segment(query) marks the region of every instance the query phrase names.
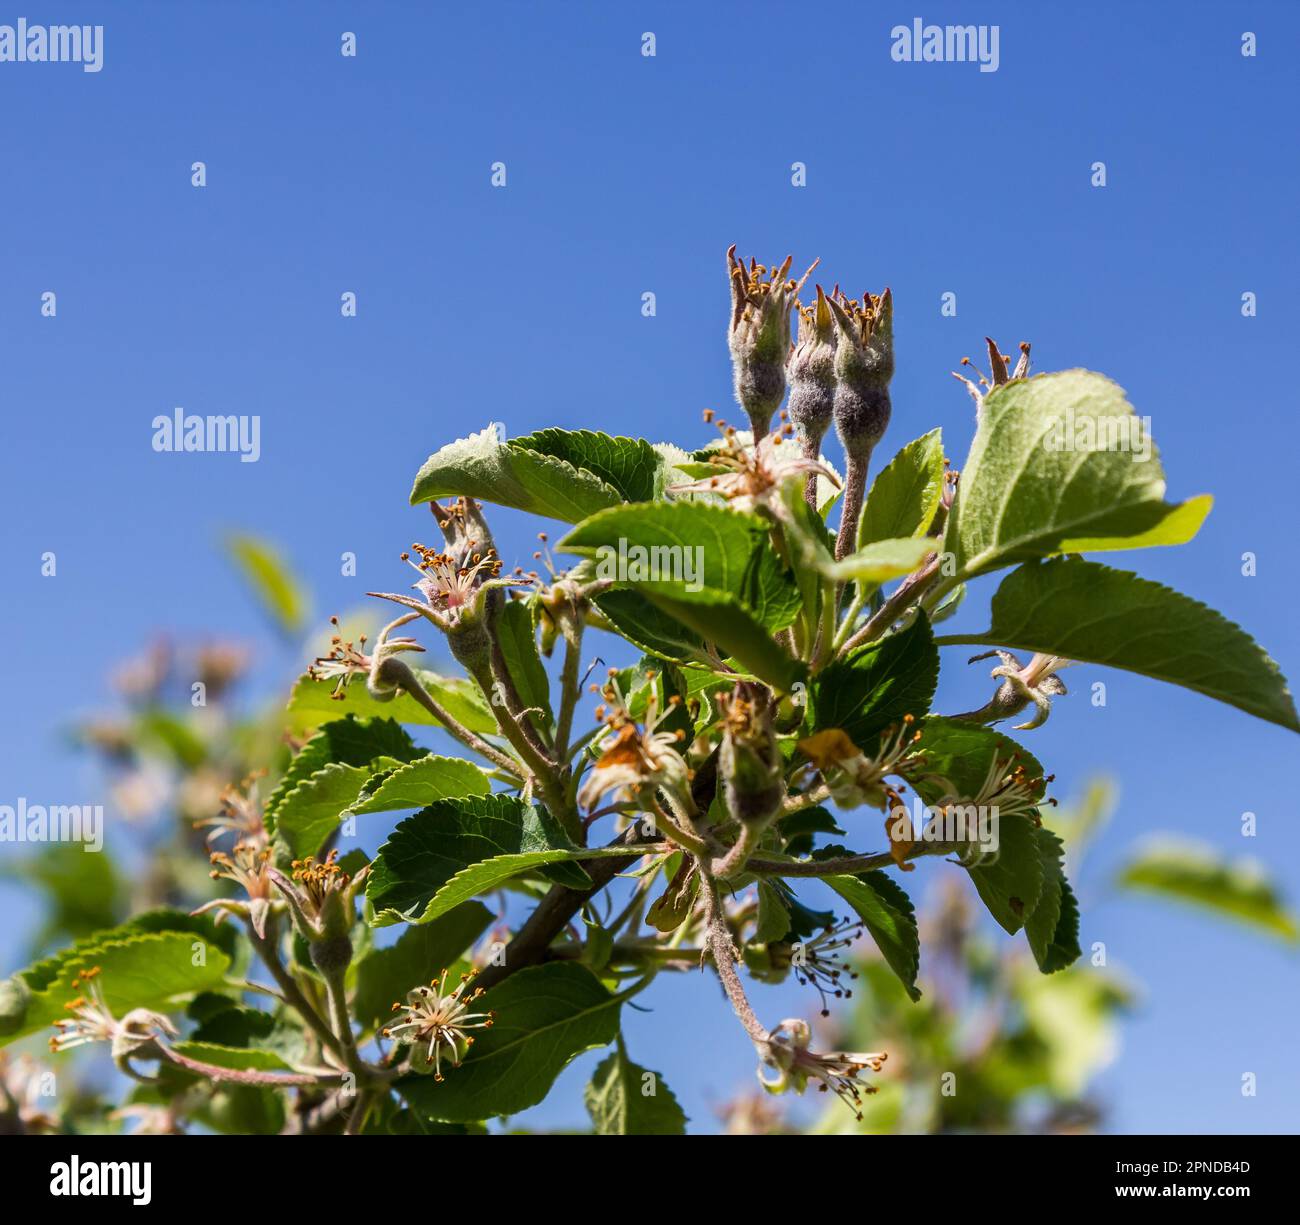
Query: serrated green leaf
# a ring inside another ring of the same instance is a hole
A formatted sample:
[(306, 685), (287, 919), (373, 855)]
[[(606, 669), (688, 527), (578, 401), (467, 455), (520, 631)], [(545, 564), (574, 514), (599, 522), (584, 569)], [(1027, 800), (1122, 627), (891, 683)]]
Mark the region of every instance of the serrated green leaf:
[(293, 857), (298, 858), (315, 855), (352, 804), (357, 802), (365, 785), (374, 772), (368, 767), (359, 767), (332, 763), (313, 773), (284, 796), (275, 812), (275, 833), (287, 846)]
[(444, 757), (431, 754), (411, 762), (389, 773), (378, 786), (353, 804), (349, 811), (354, 815), (422, 808), (439, 800), (468, 795), (487, 795), (491, 789), (490, 781), (482, 770), (465, 759)]
[[(65, 1004), (83, 992), (73, 983), (79, 971), (100, 967), (99, 981), (109, 1008), (119, 1017), (135, 1007), (161, 1008), (177, 998), (220, 985), (232, 961), (220, 948), (188, 932), (131, 933), (121, 927), (78, 945), (11, 978), (0, 1017), (0, 1045), (41, 1029), (66, 1016)], [(202, 944), (202, 964), (196, 965), (195, 943)]]
[(847, 901), (867, 928), (887, 963), (899, 978), (910, 999), (916, 1002), (922, 995), (915, 985), (919, 964), (920, 943), (914, 908), (906, 892), (882, 870), (856, 875), (835, 875), (822, 878), (826, 884)]
[(266, 541), (249, 535), (233, 534), (226, 539), (226, 550), (260, 604), (282, 631), (288, 634), (297, 634), (306, 621), (308, 601), (302, 588), (276, 549)]
[[(1122, 389), (1104, 376), (1084, 370), (1070, 370), (1012, 382), (989, 393), (947, 524), (944, 548), (954, 556), (958, 580), (1021, 561), (1058, 553), (1182, 543), (1193, 537), (1209, 507), (1204, 498), (1181, 507), (1163, 502), (1167, 483), (1153, 444), (1142, 432)], [(1130, 437), (1131, 450), (1052, 449), (1066, 422), (1075, 424), (1069, 440), (1086, 439), (1081, 431), (1086, 427), (1103, 446), (1109, 437)], [(1142, 442), (1149, 446), (1148, 459), (1139, 463)]]
[(443, 497), (466, 495), (483, 501), (573, 523), (623, 500), (619, 492), (591, 471), (516, 443), (507, 443), (499, 426), (494, 426), (444, 447), (427, 460), (417, 475), (409, 501), (413, 506)]
[(618, 853), (605, 848), (575, 848), (543, 810), (509, 795), (497, 794), (438, 801), (398, 825), (373, 862), (366, 893), (374, 909), (376, 926), (401, 921), (424, 924), (471, 898), (523, 872), (557, 864), (575, 864), (579, 861)]
[(564, 1067), (580, 1052), (612, 1043), (618, 1031), (618, 1014), (623, 997), (612, 995), (586, 967), (572, 963), (555, 962), (518, 971), (488, 991), (477, 1006), (496, 1013), (492, 1028), (476, 1031), (476, 1041), (461, 1066), (448, 1070), (442, 1084), (429, 1077), (414, 1075), (400, 1081), (400, 1093), (426, 1117), (447, 1122), (472, 1122), (499, 1115), (516, 1113), (540, 1102)]
[(873, 481), (866, 499), (858, 539), (859, 549), (877, 542), (923, 535), (933, 520), (942, 495), (944, 476), (944, 456), (941, 430), (935, 429), (903, 447)]
[(532, 451), (566, 462), (574, 467), (592, 473), (613, 489), (627, 502), (648, 502), (662, 497), (667, 484), (679, 478), (669, 476), (673, 468), (666, 455), (647, 441), (583, 430), (573, 431), (547, 428), (510, 441), (510, 447)]
[(827, 667), (817, 676), (813, 689), (813, 727), (818, 731), (834, 728), (842, 729), (858, 747), (867, 750), (883, 730), (910, 714), (919, 719), (929, 708), (938, 679), (939, 657), (925, 615), (919, 613), (910, 627), (865, 646)]
[(1044, 887), (1044, 872), (1037, 839), (1038, 828), (1026, 817), (1016, 813), (999, 813), (997, 821), (997, 849), (989, 853), (973, 855), (967, 869), (979, 895), (997, 922), (1010, 934), (1018, 932), (1039, 903)]
[(619, 1044), (619, 1048), (597, 1066), (584, 1093), (584, 1101), (596, 1135), (684, 1135), (687, 1119), (675, 1097), (658, 1073), (649, 1071), (632, 1062)]
[(470, 901), (454, 908), (426, 925), (409, 927), (395, 943), (389, 947), (371, 949), (358, 963), (355, 993), (352, 1005), (354, 1014), (363, 1027), (374, 1028), (392, 1016), (391, 1004), (405, 1000), (406, 993), (418, 985), (427, 984), (444, 969), (452, 967), (492, 921), (492, 912), (479, 901)]
[(1194, 842), (1168, 841), (1148, 847), (1121, 871), (1117, 882), (1122, 888), (1175, 900), (1212, 914), (1226, 916), (1294, 944), (1300, 941), (1300, 922), (1285, 902), (1280, 890), (1262, 865), (1252, 860), (1225, 861), (1213, 848)]
[(1115, 667), (1185, 687), (1297, 732), (1300, 724), (1290, 691), (1277, 666), (1242, 629), (1202, 603), (1134, 574), (1074, 557), (1023, 565), (1003, 580), (992, 600), (992, 625), (984, 634), (947, 636), (941, 642), (966, 642), (1025, 649)]
[(1081, 955), (1078, 940), (1079, 913), (1076, 901), (1063, 871), (1064, 849), (1060, 838), (1050, 829), (1041, 826), (1035, 830), (1043, 872), (1043, 885), (1037, 905), (1025, 921), (1025, 934), (1037, 963), (1044, 974), (1063, 970)]

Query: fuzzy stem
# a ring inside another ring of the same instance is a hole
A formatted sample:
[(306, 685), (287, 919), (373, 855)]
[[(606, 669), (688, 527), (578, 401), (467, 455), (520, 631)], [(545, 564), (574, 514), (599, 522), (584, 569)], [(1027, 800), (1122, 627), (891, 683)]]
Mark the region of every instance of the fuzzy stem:
[[(816, 461), (820, 459), (821, 445), (821, 439), (807, 436), (801, 436), (801, 453), (804, 458)], [(805, 479), (804, 498), (808, 506), (815, 512), (817, 511), (817, 487), (818, 475), (814, 472), (807, 475)]]
[(713, 880), (705, 878), (704, 887), (704, 915), (708, 947), (720, 980), (738, 1018), (756, 1045), (765, 1046), (769, 1038), (768, 1032), (758, 1019), (749, 1002), (736, 969), (736, 950), (724, 918), (716, 884)]
[(864, 455), (849, 455), (847, 460), (845, 484), (840, 523), (835, 546), (835, 559), (841, 560), (855, 551), (871, 454), (871, 449), (867, 449)]
[(513, 777), (522, 780), (523, 772), (518, 763), (465, 727), (445, 710), (429, 693), (408, 666), (401, 660), (390, 658), (381, 663), (379, 673), (380, 679), (403, 690), (428, 711), (451, 735)]
[(556, 756), (561, 761), (567, 761), (574, 716), (581, 689), (579, 673), (583, 626), (581, 620), (575, 617), (571, 619), (566, 615), (562, 623), (565, 649), (560, 681), (561, 697), (556, 732)]
[(296, 981), (280, 961), (274, 935), (274, 915), (269, 915), (264, 936), (259, 936), (250, 922), (247, 930), (251, 942), (279, 987), (286, 1002), (299, 1013), (327, 1050), (340, 1059), (344, 1058), (343, 1047), (317, 1011), (303, 994)]

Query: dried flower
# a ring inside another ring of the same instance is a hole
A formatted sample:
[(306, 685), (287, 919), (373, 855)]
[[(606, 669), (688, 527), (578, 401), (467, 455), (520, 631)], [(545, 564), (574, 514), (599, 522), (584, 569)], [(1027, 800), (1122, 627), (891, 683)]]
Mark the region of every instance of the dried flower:
[(625, 795), (651, 805), (655, 790), (661, 789), (689, 805), (691, 771), (679, 750), (686, 737), (684, 730), (660, 731), (661, 725), (676, 713), (681, 701), (677, 694), (670, 697), (663, 710), (659, 710), (658, 697), (653, 687), (654, 674), (647, 674), (652, 684), (643, 724), (639, 726), (633, 719), (612, 675), (602, 692), (609, 705), (597, 707), (596, 715), (614, 734), (593, 766), (578, 794), (578, 803), (585, 808), (593, 808), (600, 799), (611, 794)]
[(98, 966), (78, 971), (72, 986), (82, 993), (64, 1005), (70, 1016), (53, 1022), (56, 1033), (49, 1041), (50, 1051), (60, 1053), (86, 1044), (103, 1041), (111, 1042), (114, 1060), (120, 1065), (131, 1055), (152, 1044), (159, 1035), (175, 1037), (178, 1032), (166, 1016), (143, 1008), (131, 1010), (120, 1020), (116, 1018), (106, 1003), (100, 979), (101, 970)]
[(862, 1118), (861, 1103), (862, 1095), (875, 1093), (875, 1087), (858, 1081), (859, 1074), (866, 1069), (878, 1073), (887, 1057), (884, 1052), (833, 1052), (820, 1054), (810, 1050), (811, 1032), (808, 1022), (796, 1018), (784, 1020), (769, 1033), (766, 1042), (759, 1047), (762, 1064), (776, 1071), (774, 1078), (765, 1077), (760, 1066), (759, 1080), (770, 1093), (779, 1094), (792, 1089), (801, 1095), (810, 1081), (815, 1081), (820, 1092), (832, 1091), (851, 1109), (858, 1120)]
[(998, 344), (991, 338), (986, 337), (991, 373), (987, 379), (969, 357), (962, 357), (961, 366), (971, 369), (979, 383), (956, 372), (951, 373), (967, 387), (976, 407), (977, 421), (982, 418), (985, 397), (993, 388), (1004, 385), (1011, 381), (1029, 377), (1031, 344), (1023, 342), (1019, 345), (1020, 355), (1014, 369), (1009, 372), (1009, 356), (1000, 353)]

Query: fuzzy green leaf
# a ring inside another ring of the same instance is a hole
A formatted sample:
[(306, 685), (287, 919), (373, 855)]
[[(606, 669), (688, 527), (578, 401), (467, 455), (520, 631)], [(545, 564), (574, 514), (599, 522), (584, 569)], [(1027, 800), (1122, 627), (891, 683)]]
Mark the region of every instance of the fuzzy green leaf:
[(549, 428), (510, 441), (509, 447), (535, 452), (564, 462), (593, 474), (614, 490), (627, 502), (649, 502), (662, 497), (667, 484), (679, 479), (664, 453), (646, 441), (584, 430), (572, 431)]
[(865, 503), (858, 539), (859, 549), (878, 542), (922, 535), (930, 525), (939, 506), (944, 480), (944, 456), (941, 430), (935, 429), (903, 447), (873, 481)]
[(919, 935), (913, 906), (905, 891), (883, 871), (874, 871), (856, 875), (824, 876), (825, 883), (847, 901), (867, 928), (887, 963), (899, 978), (909, 997), (915, 1002), (922, 995), (916, 986), (920, 950)]
[(430, 457), (419, 471), (409, 498), (412, 506), (444, 497), (467, 495), (483, 501), (569, 522), (579, 521), (600, 510), (624, 501), (618, 490), (590, 470), (531, 448), (529, 438), (507, 443), (499, 426), (494, 426), (446, 446)]
[[(1101, 375), (1083, 370), (1070, 370), (1012, 382), (987, 395), (980, 425), (962, 472), (958, 496), (949, 516), (944, 548), (954, 555), (958, 580), (1021, 561), (1061, 553), (1182, 543), (1194, 536), (1210, 507), (1206, 497), (1178, 506), (1163, 502), (1166, 483), (1156, 450), (1118, 385)], [(1128, 449), (1102, 449), (1110, 439), (1128, 440)], [(1069, 450), (1058, 445), (1063, 433)], [(1090, 441), (1096, 450), (1076, 446)]]
[(970, 642), (1036, 651), (1119, 668), (1185, 687), (1297, 732), (1300, 726), (1292, 696), (1276, 665), (1242, 629), (1199, 601), (1133, 574), (1074, 557), (1024, 565), (1004, 578), (993, 598), (991, 628), (982, 634), (946, 636), (941, 642)]

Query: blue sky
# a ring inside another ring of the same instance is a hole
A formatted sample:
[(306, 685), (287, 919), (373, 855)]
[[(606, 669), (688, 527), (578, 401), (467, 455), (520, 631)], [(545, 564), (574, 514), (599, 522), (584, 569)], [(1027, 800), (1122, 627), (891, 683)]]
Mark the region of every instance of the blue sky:
[[(893, 287), (899, 359), (887, 452), (939, 424), (958, 463), (973, 429), (969, 400), (947, 373), (990, 333), (1006, 347), (1030, 339), (1039, 370), (1082, 365), (1110, 373), (1151, 420), (1176, 497), (1211, 491), (1217, 506), (1197, 541), (1181, 549), (1114, 559), (1214, 605), (1252, 631), (1291, 675), (1300, 673), (1290, 458), (1295, 452), (1296, 72), (1300, 11), (1293, 4), (619, 4), (77, 4), (19, 5), (0, 19), (105, 24), (104, 68), (0, 63), (0, 155), (7, 172), (0, 327), (6, 445), (0, 451), (7, 664), (4, 800), (96, 787), (96, 777), (60, 740), (71, 715), (108, 701), (107, 668), (158, 630), (243, 636), (259, 649), (258, 691), (279, 693), (299, 661), (275, 641), (216, 547), (224, 529), (245, 527), (278, 541), (315, 588), (321, 617), (395, 581), (398, 551), (426, 532), (427, 514), (405, 505), (412, 475), (431, 449), (496, 419), (515, 435), (548, 424), (702, 442), (701, 408), (729, 408), (724, 249), (810, 263), (854, 292)], [(1116, 1131), (1294, 1131), (1300, 1080), (1294, 1041), (1296, 958), (1247, 933), (1093, 888), (1083, 930), (1146, 988), (1103, 1089)], [(1122, 804), (1091, 865), (1096, 882), (1150, 830), (1180, 830), (1263, 860), (1300, 897), (1292, 737), (1198, 696), (1118, 673), (1078, 668), (1050, 723), (1029, 741), (1068, 798), (1099, 770), (1118, 779)], [(713, 1103), (750, 1082), (748, 1046), (708, 980), (674, 979), (628, 1027), (633, 1056), (663, 1071), (703, 1130)], [(151, 419), (174, 409), (261, 415), (262, 459), (154, 453)], [(889, 29), (914, 18), (1000, 25), (1000, 68), (891, 62)], [(0, 970), (15, 966), (32, 904), (8, 885), (0, 891)], [(969, 709), (989, 682), (951, 649), (937, 709)], [(578, 1122), (586, 1061), (567, 1074), (542, 1120)], [(525, 560), (533, 524), (498, 515), (506, 561)], [(987, 607), (987, 585), (969, 597), (962, 622), (978, 628)], [(1085, 700), (1092, 679), (1108, 683), (1106, 708)], [(1258, 813), (1259, 837), (1239, 837), (1242, 811)], [(357, 579), (338, 576), (344, 549), (358, 553)], [(342, 31), (357, 32), (359, 55), (339, 56)], [(1240, 55), (1242, 30), (1257, 32), (1258, 57)], [(339, 316), (342, 292), (358, 294), (357, 318)], [(58, 554), (58, 577), (40, 577), (44, 551)], [(40, 294), (53, 290), (59, 315), (41, 318)], [(1107, 163), (1107, 187), (1089, 186), (1094, 161)], [(1258, 317), (1240, 315), (1244, 291), (1258, 294)], [(1245, 1071), (1258, 1074), (1257, 1098), (1238, 1092)], [(189, 185), (195, 160), (207, 163), (207, 187)], [(507, 164), (508, 187), (489, 185), (495, 161)], [(946, 291), (957, 293), (957, 317), (939, 316)], [(1258, 555), (1258, 575), (1241, 577), (1244, 551)], [(656, 33), (657, 56), (640, 55), (642, 32)], [(807, 186), (790, 186), (794, 161), (806, 163)], [(640, 315), (645, 291), (657, 294), (657, 316)]]

